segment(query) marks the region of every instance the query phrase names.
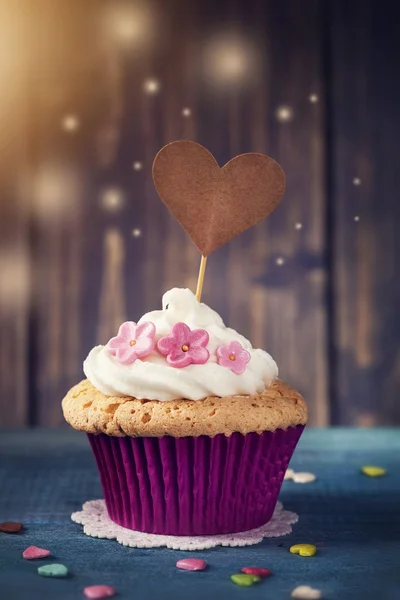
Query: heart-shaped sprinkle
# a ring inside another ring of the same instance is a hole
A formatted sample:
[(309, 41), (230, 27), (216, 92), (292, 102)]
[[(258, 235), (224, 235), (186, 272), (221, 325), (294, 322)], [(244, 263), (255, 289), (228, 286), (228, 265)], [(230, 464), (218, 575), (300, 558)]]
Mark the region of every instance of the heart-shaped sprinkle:
[(291, 595), (294, 598), (301, 600), (319, 600), (322, 596), (321, 591), (306, 585), (296, 587), (292, 592)]
[(68, 574), (68, 570), (66, 566), (61, 564), (52, 564), (48, 565), (43, 565), (38, 568), (38, 574), (45, 577), (66, 577)]
[(243, 567), (241, 570), (243, 573), (257, 576), (262, 578), (267, 577), (271, 575), (271, 571), (269, 569), (258, 567)]
[(106, 585), (94, 585), (84, 588), (83, 593), (87, 598), (92, 599), (97, 599), (116, 596), (116, 591), (113, 587)]
[(387, 471), (383, 468), (378, 466), (362, 466), (361, 470), (363, 474), (369, 477), (380, 477), (386, 475)]
[(0, 532), (12, 534), (12, 533), (16, 533), (20, 532), (23, 526), (23, 524), (18, 522), (4, 522), (0, 523)]
[(241, 233), (264, 219), (275, 209), (284, 193), (286, 182), (283, 170), (274, 160), (263, 154), (252, 153), (236, 156), (221, 169), (212, 154), (202, 146), (194, 142), (185, 140), (171, 143), (161, 149), (154, 160), (153, 169), (154, 184), (162, 200), (190, 237), (201, 253), (206, 256)]
[(176, 567), (183, 570), (194, 571), (201, 571), (205, 569), (207, 565), (206, 561), (199, 559), (192, 558), (188, 558), (186, 559), (182, 559), (178, 561), (177, 560)]
[(50, 555), (50, 551), (36, 546), (30, 546), (24, 550), (22, 554), (23, 558), (27, 560), (30, 560), (42, 558), (46, 557)]
[(293, 469), (288, 468), (286, 471), (284, 476), (284, 480), (292, 480), (294, 476), (295, 472)]
[(306, 557), (310, 557), (314, 555), (315, 555), (317, 550), (315, 545), (309, 544), (297, 544), (290, 547), (289, 551), (294, 554), (298, 554), (301, 556)]
[(233, 583), (234, 583), (239, 586), (244, 587), (249, 587), (258, 582), (261, 581), (261, 577), (255, 575), (240, 573), (239, 574), (235, 574), (230, 577)]
[(316, 480), (316, 476), (312, 473), (306, 472), (294, 472), (292, 478), (295, 483), (299, 483), (304, 484), (313, 482)]

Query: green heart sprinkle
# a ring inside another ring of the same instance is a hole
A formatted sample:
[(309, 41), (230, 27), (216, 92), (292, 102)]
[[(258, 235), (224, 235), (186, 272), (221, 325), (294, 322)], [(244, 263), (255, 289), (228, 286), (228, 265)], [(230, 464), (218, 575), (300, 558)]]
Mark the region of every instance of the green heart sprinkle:
[(45, 577), (65, 577), (68, 575), (68, 571), (67, 567), (61, 564), (52, 564), (48, 565), (45, 565), (38, 567), (38, 574)]
[(379, 477), (383, 476), (388, 472), (384, 468), (376, 466), (363, 466), (361, 469), (362, 473), (370, 477)]
[(243, 587), (249, 587), (251, 586), (255, 583), (260, 581), (262, 579), (258, 576), (248, 574), (238, 573), (240, 574), (235, 574), (230, 577), (231, 580), (237, 585)]
[(306, 557), (310, 557), (316, 554), (316, 546), (315, 546), (311, 544), (298, 544), (290, 547), (289, 551), (294, 554), (298, 554), (301, 556)]

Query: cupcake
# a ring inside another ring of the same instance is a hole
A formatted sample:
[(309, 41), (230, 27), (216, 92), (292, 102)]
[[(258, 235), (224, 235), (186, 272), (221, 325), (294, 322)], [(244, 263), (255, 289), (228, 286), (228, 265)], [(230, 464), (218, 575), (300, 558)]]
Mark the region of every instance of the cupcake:
[(218, 314), (195, 297), (189, 289), (172, 289), (163, 296), (162, 309), (145, 314), (137, 323), (129, 322), (122, 324), (117, 335), (105, 345), (92, 348), (84, 364), (85, 379), (70, 390), (62, 402), (65, 419), (75, 428), (87, 433), (96, 461), (110, 518), (123, 527), (149, 533), (169, 535), (195, 535), (232, 533), (256, 528), (268, 522), (272, 516), (287, 466), (307, 421), (307, 407), (301, 395), (278, 378), (278, 368), (272, 357), (262, 349), (254, 349), (249, 341), (234, 330), (226, 327)]

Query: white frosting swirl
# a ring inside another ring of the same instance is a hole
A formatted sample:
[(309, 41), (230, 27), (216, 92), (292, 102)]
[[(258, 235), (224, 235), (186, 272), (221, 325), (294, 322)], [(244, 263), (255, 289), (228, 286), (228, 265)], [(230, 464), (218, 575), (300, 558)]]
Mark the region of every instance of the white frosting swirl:
[[(278, 375), (278, 368), (272, 357), (262, 349), (253, 349), (249, 341), (234, 330), (226, 327), (218, 314), (206, 305), (198, 302), (191, 290), (174, 288), (163, 295), (163, 309), (147, 313), (137, 323), (151, 321), (156, 326), (156, 340), (170, 334), (172, 326), (178, 322), (184, 322), (192, 329), (205, 329), (209, 335), (209, 342), (207, 346), (210, 356), (206, 364), (192, 364), (183, 368), (177, 368), (170, 366), (156, 348), (147, 356), (128, 365), (123, 365), (103, 346), (98, 346), (92, 349), (84, 363), (84, 373), (96, 389), (109, 396), (130, 396), (140, 399), (167, 401), (180, 398), (199, 400), (209, 396), (245, 395), (263, 392)], [(233, 341), (238, 341), (251, 357), (244, 372), (238, 375), (217, 363), (216, 349), (220, 346)]]

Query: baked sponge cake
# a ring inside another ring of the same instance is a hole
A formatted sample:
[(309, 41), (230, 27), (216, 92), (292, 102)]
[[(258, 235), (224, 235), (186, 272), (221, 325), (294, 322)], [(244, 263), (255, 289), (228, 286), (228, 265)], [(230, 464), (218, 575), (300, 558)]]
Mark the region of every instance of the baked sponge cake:
[(272, 517), (285, 472), (307, 420), (307, 406), (301, 395), (278, 378), (278, 368), (271, 356), (263, 350), (252, 348), (251, 343), (234, 330), (225, 326), (220, 316), (186, 289), (174, 289), (164, 294), (162, 309), (145, 314), (137, 323), (129, 322), (122, 324), (117, 335), (105, 345), (92, 348), (84, 364), (85, 379), (71, 389), (62, 402), (65, 419), (76, 429), (86, 431), (95, 456), (110, 518), (121, 526), (150, 533), (173, 535), (194, 535), (232, 533), (259, 527)]

